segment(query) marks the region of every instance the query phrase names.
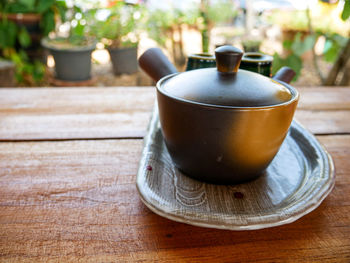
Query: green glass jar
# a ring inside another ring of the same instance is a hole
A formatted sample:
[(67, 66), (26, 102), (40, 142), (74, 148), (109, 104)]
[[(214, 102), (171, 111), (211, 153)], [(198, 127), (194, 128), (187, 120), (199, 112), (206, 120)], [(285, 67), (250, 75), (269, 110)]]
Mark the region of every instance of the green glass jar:
[[(258, 73), (266, 76), (271, 78), (271, 72), (273, 57), (268, 55), (256, 52), (248, 52), (244, 54), (240, 65), (240, 69), (242, 69)], [(207, 53), (200, 54), (192, 54), (188, 56), (186, 71), (197, 69), (204, 68), (216, 67), (216, 61), (215, 56)]]
[(204, 68), (216, 67), (216, 63), (215, 56), (207, 53), (203, 53), (199, 54), (192, 54), (188, 56), (186, 71), (197, 69)]
[(246, 52), (248, 53), (244, 53), (242, 60), (241, 59), (240, 69), (242, 69), (255, 72), (264, 75), (268, 77), (271, 77), (271, 71), (272, 67), (273, 57), (272, 57), (268, 55), (256, 52)]

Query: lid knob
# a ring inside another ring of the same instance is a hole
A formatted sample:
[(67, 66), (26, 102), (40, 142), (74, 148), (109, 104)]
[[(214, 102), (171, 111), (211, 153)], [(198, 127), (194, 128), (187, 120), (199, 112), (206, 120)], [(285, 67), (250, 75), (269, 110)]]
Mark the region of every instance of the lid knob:
[(234, 73), (238, 71), (243, 54), (243, 52), (239, 49), (235, 47), (228, 45), (224, 45), (226, 46), (222, 46), (215, 49), (216, 62), (218, 71), (224, 73)]

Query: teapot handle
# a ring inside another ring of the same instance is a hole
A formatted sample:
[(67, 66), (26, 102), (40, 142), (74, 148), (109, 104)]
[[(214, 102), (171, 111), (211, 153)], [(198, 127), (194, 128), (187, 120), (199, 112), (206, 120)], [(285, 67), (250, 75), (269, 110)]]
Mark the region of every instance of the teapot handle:
[(139, 64), (140, 67), (156, 82), (163, 77), (170, 74), (177, 73), (177, 69), (175, 67), (168, 59), (164, 54), (161, 49), (157, 48), (150, 48), (141, 55), (138, 60)]
[(277, 72), (273, 77), (273, 79), (278, 80), (280, 80), (286, 83), (290, 83), (292, 79), (293, 79), (296, 74), (294, 70), (288, 67), (284, 66), (285, 67), (280, 68)]

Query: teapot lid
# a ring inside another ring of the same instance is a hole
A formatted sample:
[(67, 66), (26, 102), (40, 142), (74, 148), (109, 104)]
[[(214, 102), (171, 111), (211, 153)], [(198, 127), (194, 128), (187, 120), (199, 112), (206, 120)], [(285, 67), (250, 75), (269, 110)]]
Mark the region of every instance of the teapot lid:
[(215, 50), (217, 68), (198, 69), (178, 74), (171, 75), (164, 78), (157, 85), (159, 91), (173, 97), (203, 104), (220, 106), (241, 107), (260, 107), (277, 105), (289, 101), (293, 97), (288, 85), (284, 85), (274, 80), (259, 74), (244, 70), (238, 69), (243, 55), (241, 50), (232, 46), (222, 46)]

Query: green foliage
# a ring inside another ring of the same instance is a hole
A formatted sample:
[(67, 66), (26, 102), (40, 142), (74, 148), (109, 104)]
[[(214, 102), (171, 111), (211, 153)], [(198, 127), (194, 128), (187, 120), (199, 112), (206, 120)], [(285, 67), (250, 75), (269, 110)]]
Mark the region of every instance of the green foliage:
[[(144, 17), (144, 10), (142, 6), (138, 5), (133, 5), (127, 4), (123, 2), (117, 2), (116, 4), (106, 9), (102, 10), (91, 10), (87, 16), (92, 17), (93, 22), (89, 25), (90, 29), (89, 30), (91, 35), (92, 35), (102, 42), (106, 46), (117, 48), (120, 47), (125, 47), (136, 46), (139, 40), (138, 31), (139, 27), (141, 24)], [(99, 12), (103, 12), (101, 11), (108, 12), (108, 15), (105, 19), (99, 20), (97, 16)]]
[[(19, 0), (15, 1), (7, 1), (6, 5), (5, 3), (7, 13), (32, 13), (35, 11), (35, 7), (36, 1), (34, 0)], [(4, 2), (6, 2), (5, 0)]]
[(243, 49), (244, 47), (244, 52), (259, 52), (260, 47), (261, 43), (261, 41), (259, 40), (244, 40), (243, 42), (242, 40)]
[[(344, 8), (341, 15), (337, 5), (339, 4), (327, 4), (320, 1), (313, 5), (310, 2), (310, 8), (309, 13), (311, 20), (311, 26), (315, 32), (324, 34), (328, 34), (337, 33), (346, 36), (350, 30), (349, 25), (344, 22), (349, 16), (350, 12), (350, 0), (345, 0)], [(298, 31), (309, 32), (309, 20), (307, 12), (304, 10), (296, 10), (292, 11), (288, 10), (275, 10), (268, 16), (268, 20), (273, 24), (279, 25), (284, 31)]]
[(303, 35), (299, 32), (292, 41), (284, 41), (283, 46), (290, 54), (285, 58), (283, 58), (276, 53), (274, 55), (274, 61), (272, 71), (274, 75), (280, 67), (285, 66), (291, 67), (297, 74), (294, 80), (295, 80), (299, 77), (303, 64), (301, 56), (305, 53), (313, 49), (317, 40), (321, 36), (325, 36), (326, 40), (324, 48), (322, 55), (324, 60), (328, 62), (333, 62), (337, 59), (340, 52), (345, 45), (347, 40), (347, 38), (337, 34), (323, 35), (319, 33), (312, 34), (307, 36), (302, 40), (301, 35)]
[(297, 79), (300, 75), (300, 74), (302, 67), (302, 61), (300, 57), (293, 54), (285, 58), (283, 58), (276, 53), (275, 53), (273, 57), (272, 74), (274, 75), (281, 67), (286, 66), (290, 67), (291, 68), (296, 72), (296, 75), (293, 81)]
[(149, 36), (159, 44), (164, 47), (166, 43), (166, 41), (168, 37), (168, 32), (171, 28), (175, 20), (175, 12), (171, 12), (166, 10), (161, 9), (157, 9), (152, 11), (149, 15), (148, 24), (148, 32)]
[(347, 40), (348, 39), (338, 34), (334, 34), (326, 36), (326, 40), (323, 52), (323, 58), (328, 62), (335, 62), (341, 49), (345, 46)]
[(36, 13), (42, 15), (42, 20), (40, 24), (41, 30), (45, 36), (55, 28), (55, 12), (62, 16), (66, 9), (66, 5), (64, 0), (14, 0), (10, 1), (6, 0), (1, 0), (0, 5), (0, 10), (3, 14), (20, 13)]
[(272, 69), (272, 73), (275, 74), (279, 68), (283, 66), (287, 66), (293, 69), (296, 73), (294, 80), (296, 80), (300, 75), (303, 64), (301, 57), (305, 52), (309, 51), (313, 48), (315, 44), (317, 39), (317, 35), (309, 35), (302, 39), (302, 34), (299, 32), (292, 41), (284, 41), (283, 45), (286, 50), (290, 51), (290, 54), (285, 58), (280, 57), (276, 52), (274, 55), (274, 60)]
[(24, 27), (21, 27), (18, 34), (18, 40), (21, 46), (25, 48), (29, 46), (31, 42), (30, 36), (27, 31)]
[(37, 6), (37, 10), (35, 10), (39, 13), (44, 13), (48, 11), (51, 7), (52, 6), (54, 5), (55, 1), (56, 0), (46, 0), (44, 1), (38, 1)]
[(19, 13), (35, 13), (41, 15), (40, 26), (41, 34), (45, 36), (55, 29), (55, 15), (61, 15), (62, 20), (65, 19), (63, 15), (66, 9), (66, 5), (64, 0), (0, 0), (0, 11), (1, 15), (0, 24), (0, 48), (2, 56), (13, 61), (16, 66), (16, 78), (19, 83), (32, 84), (36, 84), (43, 78), (45, 69), (43, 64), (38, 61), (30, 61), (24, 50), (32, 45), (30, 35), (24, 26), (8, 19), (8, 14)]
[(48, 47), (51, 47), (59, 49), (73, 49), (79, 47), (91, 45), (95, 44), (95, 39), (84, 36), (75, 35), (71, 35), (68, 37), (58, 37), (50, 39), (46, 37), (43, 41), (44, 45)]
[(0, 21), (0, 49), (5, 49), (10, 47), (14, 47), (16, 41), (17, 31), (18, 33), (18, 28), (14, 22), (3, 19), (4, 20)]
[(17, 82), (20, 83), (27, 85), (34, 85), (40, 83), (44, 76), (45, 72), (45, 67), (42, 63), (38, 61), (30, 62), (27, 55), (26, 54), (23, 50), (19, 50), (17, 53), (14, 49), (9, 49), (8, 52), (8, 58), (15, 63), (16, 69), (15, 75), (16, 75)]
[(343, 9), (341, 16), (342, 20), (344, 20), (344, 21), (348, 19), (350, 16), (350, 2), (349, 0), (345, 0), (344, 6)]
[(236, 16), (237, 12), (234, 8), (234, 6), (231, 1), (223, 0), (219, 0), (212, 3), (208, 1), (201, 1), (202, 4), (200, 8), (200, 16), (198, 27), (201, 33), (202, 39), (202, 52), (209, 52), (210, 34), (211, 29), (215, 24), (226, 21)]
[(154, 10), (149, 13), (147, 30), (150, 37), (162, 46), (165, 46), (166, 40), (172, 37), (172, 32), (182, 25), (186, 25), (193, 26), (197, 25), (197, 20), (200, 15), (199, 10), (194, 8), (187, 10), (186, 13), (179, 9), (175, 8), (169, 10), (157, 9)]
[(202, 33), (203, 48), (203, 52), (207, 51), (209, 44), (209, 36), (211, 28), (217, 23), (224, 22), (235, 17), (237, 13), (231, 1), (221, 0), (208, 4), (207, 1), (201, 9), (199, 4), (193, 1), (193, 6), (185, 11), (177, 8), (172, 8), (167, 10), (159, 9), (152, 10), (149, 14), (147, 31), (150, 37), (163, 47), (167, 40), (172, 38), (172, 32), (177, 30), (181, 25), (185, 25), (196, 28)]
[(310, 35), (306, 36), (304, 40), (301, 39), (301, 32), (297, 33), (291, 45), (291, 52), (297, 56), (301, 56), (306, 52), (310, 50), (314, 47), (316, 40), (316, 35)]
[(87, 21), (93, 20), (93, 16), (96, 12), (96, 9), (92, 10), (84, 10), (77, 5), (74, 5), (68, 9), (67, 15), (64, 16), (63, 21), (69, 21), (70, 25), (69, 32), (68, 36), (65, 37), (57, 36), (51, 39), (45, 37), (42, 42), (44, 46), (56, 48), (61, 49), (72, 49), (84, 46), (88, 46), (96, 43), (94, 37), (88, 37), (90, 27), (88, 26)]
[(43, 35), (46, 36), (52, 31), (55, 29), (55, 14), (53, 10), (48, 10), (48, 11), (42, 14), (42, 18), (40, 22), (40, 24), (42, 31)]
[(269, 16), (269, 20), (272, 24), (276, 24), (281, 26), (280, 27), (286, 30), (288, 30), (307, 31), (308, 25), (307, 15), (306, 15), (305, 11), (300, 10), (292, 11), (277, 10)]
[(231, 1), (223, 0), (219, 0), (221, 1), (215, 1), (214, 3), (207, 6), (208, 19), (214, 23), (217, 23), (224, 22), (235, 17), (237, 15), (237, 11), (233, 6)]
[[(337, 60), (342, 50), (345, 46), (348, 40), (348, 37), (337, 33), (332, 32), (328, 27), (323, 27), (322, 31), (318, 26), (315, 33), (311, 33), (303, 39), (301, 32), (297, 33), (293, 40), (289, 41), (284, 41), (283, 46), (285, 50), (289, 51), (289, 55), (287, 57), (283, 58), (276, 53), (274, 55), (274, 61), (272, 71), (273, 75), (281, 66), (288, 66), (297, 72), (295, 80), (299, 77), (303, 64), (301, 57), (304, 53), (313, 49), (319, 37), (323, 36), (325, 38), (325, 42), (324, 49), (322, 55), (323, 59), (328, 62), (333, 63)], [(342, 12), (341, 17), (344, 20), (348, 19), (350, 15), (350, 1), (346, 0), (345, 1)], [(311, 20), (306, 22), (308, 31), (312, 31)], [(321, 80), (323, 81), (322, 73), (319, 73)], [(307, 17), (307, 12), (304, 12), (307, 19), (312, 19)], [(314, 63), (317, 64), (316, 58)], [(328, 21), (327, 18), (323, 22)], [(342, 32), (343, 34), (346, 32)]]
[(54, 13), (57, 14), (58, 14), (62, 22), (65, 22), (66, 20), (66, 14), (67, 8), (65, 0), (56, 0), (55, 3), (54, 7), (53, 5)]

